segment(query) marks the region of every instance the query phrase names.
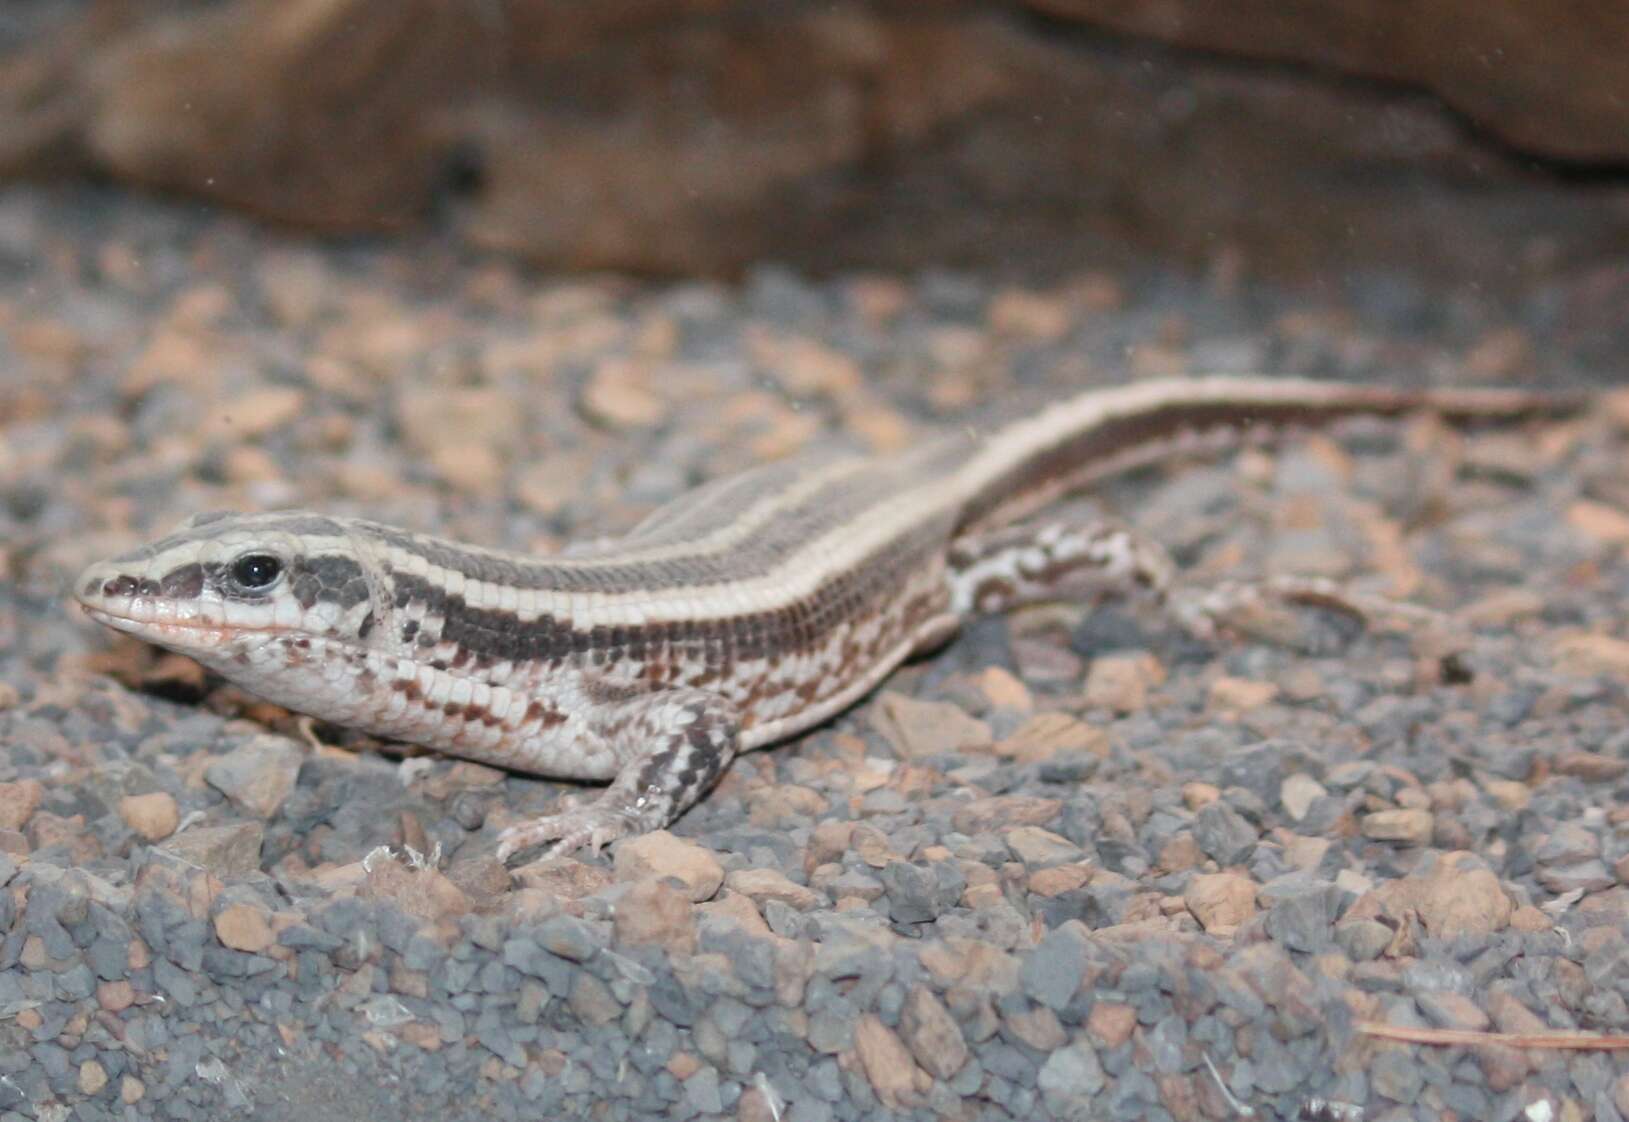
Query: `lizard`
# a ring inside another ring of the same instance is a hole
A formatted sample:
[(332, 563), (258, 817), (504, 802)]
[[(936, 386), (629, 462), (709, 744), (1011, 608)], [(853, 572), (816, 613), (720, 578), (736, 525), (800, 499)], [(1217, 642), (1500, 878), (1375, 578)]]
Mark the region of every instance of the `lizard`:
[(1314, 424), (1353, 414), (1395, 416), (1426, 409), (1453, 420), (1506, 420), (1576, 410), (1576, 399), (1509, 389), (1404, 389), (1289, 378), (1215, 376), (1141, 381), (1081, 392), (987, 429), (961, 428), (889, 456), (831, 450), (800, 455), (710, 482), (659, 508), (625, 535), (544, 557), (466, 545), (359, 519), (303, 511), (196, 515), (167, 537), (84, 569), (72, 592), (90, 619), (190, 657), (254, 694), (333, 724), (522, 772), (610, 784), (597, 798), (502, 830), (498, 859), (551, 842), (550, 857), (665, 827), (700, 799), (738, 753), (778, 742), (823, 723), (862, 699), (905, 659), (944, 644), (968, 617), (1035, 602), (1131, 591), (1154, 600), (1191, 631), (1209, 635), (1240, 603), (1273, 595), (1353, 602), (1333, 584), (1309, 579), (1188, 590), (1165, 549), (1117, 521), (1044, 522), (1034, 516), (1054, 499), (1213, 435)]

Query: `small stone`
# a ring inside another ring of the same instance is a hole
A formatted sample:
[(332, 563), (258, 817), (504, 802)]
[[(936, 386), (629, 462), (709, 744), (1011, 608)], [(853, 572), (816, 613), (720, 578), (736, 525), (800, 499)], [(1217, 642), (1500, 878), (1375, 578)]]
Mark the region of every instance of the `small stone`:
[(982, 671), (976, 679), (977, 686), (993, 709), (1009, 709), (1021, 712), (1033, 710), (1034, 702), (1032, 693), (1022, 681), (1004, 667), (992, 666)]
[(1495, 989), (1488, 992), (1485, 999), (1486, 1009), (1500, 1032), (1516, 1035), (1535, 1035), (1547, 1032), (1548, 1027), (1543, 1020), (1512, 994), (1504, 990)]
[(1084, 1100), (1096, 1095), (1105, 1087), (1107, 1079), (1096, 1051), (1083, 1036), (1067, 1046), (1051, 1053), (1037, 1075), (1037, 1085), (1045, 1095), (1062, 1098)]
[(781, 783), (753, 790), (746, 795), (750, 805), (752, 825), (773, 828), (798, 824), (800, 820), (817, 820), (823, 817), (829, 808), (829, 801), (813, 789), (799, 784)]
[(784, 874), (772, 869), (739, 869), (728, 874), (724, 883), (731, 891), (738, 892), (751, 899), (760, 907), (771, 901), (782, 903), (798, 911), (809, 911), (829, 903), (823, 895), (790, 880)]
[(142, 1080), (132, 1075), (126, 1075), (121, 1078), (120, 1093), (120, 1100), (127, 1105), (132, 1105), (141, 1101), (145, 1094), (146, 1087)]
[(621, 1015), (621, 1006), (604, 982), (586, 971), (580, 971), (573, 976), (571, 989), (568, 995), (567, 1004), (572, 1013), (591, 1026), (599, 1027), (609, 1023)]
[(1257, 830), (1240, 814), (1225, 802), (1219, 800), (1203, 807), (1195, 816), (1193, 834), (1200, 848), (1221, 866), (1240, 864), (1246, 861), (1254, 851), (1258, 842)]
[(1309, 837), (1302, 835), (1293, 835), (1284, 841), (1284, 857), (1291, 867), (1309, 873), (1314, 872), (1321, 868), (1329, 852), (1335, 846), (1331, 839), (1324, 837)]
[(556, 914), (548, 917), (538, 924), (535, 934), (538, 943), (551, 953), (573, 962), (585, 962), (597, 955), (605, 942), (600, 929), (591, 923), (568, 914)]
[(448, 919), (467, 914), (471, 906), (468, 897), (447, 877), (438, 870), (430, 868), (411, 868), (395, 860), (383, 859), (371, 863), (371, 868), (365, 871), (361, 894), (370, 899), (389, 899), (409, 915), (426, 920)]
[(1028, 887), (1031, 892), (1039, 896), (1050, 898), (1074, 891), (1084, 886), (1091, 878), (1091, 867), (1085, 864), (1066, 864), (1036, 870), (1029, 878)]
[(506, 390), (493, 387), (472, 387), (452, 389), (443, 386), (405, 387), (397, 399), (397, 419), (406, 442), (421, 455), (432, 458), (438, 449), (482, 446), (500, 453), (513, 451), (519, 443), (525, 416), (522, 410), (516, 409)]
[(98, 984), (96, 991), (98, 1005), (106, 1011), (117, 1013), (130, 1006), (134, 1000), (134, 988), (128, 980), (121, 979), (113, 981), (105, 981)]
[(1134, 1006), (1120, 1002), (1098, 1001), (1093, 1006), (1086, 1020), (1086, 1032), (1101, 1049), (1112, 1051), (1126, 1042), (1130, 1037), (1137, 1024), (1137, 1012)]
[(1483, 1031), (1490, 1025), (1490, 1018), (1470, 997), (1450, 991), (1425, 991), (1415, 994), (1415, 1002), (1426, 1016), (1439, 1027), (1470, 1031)]
[(884, 1105), (891, 1108), (898, 1106), (913, 1092), (916, 1067), (911, 1055), (897, 1035), (872, 1013), (858, 1017), (854, 1029), (854, 1048), (873, 1091)]
[(38, 780), (25, 779), (17, 781), (0, 783), (0, 829), (22, 830), (44, 798), (44, 787)]
[(1214, 784), (1197, 781), (1190, 781), (1183, 784), (1181, 790), (1184, 804), (1187, 808), (1196, 812), (1220, 799), (1220, 789)]
[(989, 324), (996, 334), (1044, 342), (1055, 342), (1062, 339), (1073, 326), (1073, 317), (1068, 303), (1057, 298), (1017, 289), (1004, 289), (993, 296), (985, 310)]
[(294, 789), (303, 757), (300, 747), (281, 736), (259, 735), (212, 763), (205, 771), (206, 780), (239, 807), (264, 820), (273, 817)]
[(1066, 713), (1044, 712), (1033, 715), (1008, 737), (995, 745), (994, 750), (996, 754), (1020, 763), (1042, 763), (1063, 754), (1086, 753), (1102, 758), (1108, 754), (1109, 737), (1105, 731), (1091, 726)]
[(1607, 504), (1590, 500), (1576, 500), (1566, 510), (1566, 520), (1569, 526), (1596, 542), (1607, 544), (1621, 544), (1629, 541), (1629, 514)]
[(1418, 909), (1421, 920), (1431, 934), (1439, 938), (1454, 938), (1461, 935), (1485, 936), (1504, 929), (1508, 925), (1514, 905), (1494, 874), (1469, 854), (1447, 854), (1440, 858), (1429, 874), (1420, 879)]
[(1157, 864), (1160, 869), (1167, 872), (1180, 872), (1197, 867), (1204, 859), (1204, 855), (1194, 837), (1189, 833), (1180, 833), (1168, 838), (1161, 847), (1157, 856)]
[(1555, 927), (1555, 921), (1540, 909), (1532, 905), (1523, 905), (1512, 912), (1509, 925), (1514, 930), (1525, 933), (1533, 934), (1550, 931)]
[(708, 1065), (702, 1067), (688, 1078), (684, 1080), (686, 1105), (687, 1109), (701, 1115), (716, 1115), (723, 1109), (717, 1069)]
[(1393, 842), (1408, 845), (1425, 845), (1430, 842), (1434, 827), (1434, 819), (1429, 811), (1421, 809), (1396, 809), (1376, 811), (1364, 817), (1361, 824), (1361, 829), (1364, 836), (1373, 840)]
[(81, 1062), (78, 1073), (78, 1087), (81, 1093), (91, 1097), (97, 1094), (108, 1084), (108, 1076), (104, 1067), (95, 1058)]
[(1144, 652), (1106, 655), (1093, 659), (1088, 671), (1084, 692), (1084, 700), (1087, 707), (1108, 709), (1118, 713), (1140, 712), (1147, 708), (1149, 690), (1164, 682), (1166, 675), (1163, 665), (1152, 655)]
[(215, 931), (222, 944), (233, 949), (258, 954), (274, 942), (275, 936), (270, 926), (268, 913), (265, 909), (247, 904), (231, 904), (219, 911), (214, 918)]
[(884, 691), (872, 708), (872, 724), (902, 758), (917, 759), (942, 754), (985, 750), (993, 744), (994, 738), (988, 725), (951, 703), (923, 701), (894, 691)]
[(118, 806), (120, 816), (127, 825), (140, 836), (150, 842), (160, 840), (173, 834), (179, 822), (179, 810), (175, 799), (167, 792), (153, 792), (148, 794), (125, 796), (120, 799)]
[(1600, 857), (1602, 850), (1601, 840), (1595, 833), (1575, 823), (1563, 822), (1544, 837), (1534, 851), (1534, 859), (1541, 865), (1567, 865)]
[(913, 986), (900, 1015), (900, 1032), (916, 1061), (937, 1079), (948, 1080), (958, 1072), (967, 1060), (968, 1052), (961, 1028), (932, 991), (923, 985)]
[(698, 941), (691, 901), (685, 892), (660, 879), (648, 878), (633, 884), (619, 902), (613, 917), (613, 931), (617, 944), (625, 946), (659, 946), (671, 953), (692, 954)]
[(1576, 777), (1589, 782), (1612, 782), (1629, 774), (1629, 761), (1594, 752), (1580, 751), (1567, 751), (1556, 755), (1552, 769), (1558, 774)]
[(712, 899), (724, 881), (723, 870), (717, 859), (709, 850), (688, 840), (679, 838), (665, 830), (658, 830), (620, 842), (614, 851), (614, 870), (619, 881), (674, 877), (684, 884), (690, 900), (696, 903)]
[(488, 494), (495, 492), (502, 484), (505, 474), (505, 462), (496, 450), (485, 444), (459, 444), (449, 443), (439, 445), (425, 454), (427, 462), (436, 475), (461, 493)]
[(1060, 1010), (1070, 1002), (1085, 976), (1086, 956), (1084, 928), (1076, 921), (1071, 921), (1052, 931), (1026, 955), (1020, 968), (1020, 977), (1026, 993), (1035, 1000)]
[(1068, 1037), (1056, 1013), (1045, 1005), (1037, 1005), (1023, 1011), (1006, 1015), (1003, 1020), (1008, 1031), (1019, 1040), (1031, 1048), (1047, 1054), (1063, 1046)]
[(1406, 1048), (1389, 1048), (1381, 1051), (1368, 1065), (1370, 1081), (1375, 1092), (1401, 1104), (1413, 1104), (1423, 1085), (1423, 1072)]
[(1629, 674), (1629, 641), (1598, 634), (1573, 634), (1556, 641), (1553, 657), (1558, 672), (1578, 677), (1592, 677), (1598, 675), (1621, 677)]
[(1336, 943), (1354, 962), (1369, 962), (1379, 958), (1394, 938), (1395, 932), (1383, 923), (1372, 919), (1352, 919), (1344, 921), (1336, 926), (1334, 935)]
[(259, 822), (242, 822), (237, 824), (215, 827), (193, 827), (174, 835), (156, 846), (156, 850), (224, 877), (242, 876), (259, 870), (263, 832)]
[(1548, 865), (1537, 870), (1537, 878), (1544, 887), (1557, 894), (1564, 894), (1575, 891), (1596, 892), (1612, 886), (1615, 882), (1614, 876), (1603, 861), (1597, 859), (1564, 866)]
[(283, 427), (308, 410), (305, 391), (289, 386), (269, 386), (248, 392), (226, 402), (218, 409), (205, 411), (202, 433), (205, 439), (239, 443)]
[(1228, 936), (1256, 913), (1257, 885), (1247, 876), (1239, 873), (1224, 872), (1194, 877), (1183, 895), (1184, 904), (1209, 934)]
[(967, 889), (967, 881), (955, 864), (947, 861), (938, 861), (925, 865), (902, 861), (891, 861), (880, 871), (880, 879), (887, 892), (889, 917), (899, 923), (923, 923), (931, 921), (957, 904)]
[(596, 366), (583, 390), (581, 408), (586, 418), (612, 429), (644, 428), (657, 424), (667, 413), (668, 405), (654, 387), (660, 372), (654, 364), (643, 360), (613, 357), (601, 360)]
[(971, 835), (977, 835), (1008, 827), (1027, 825), (1043, 825), (1056, 819), (1062, 808), (1062, 800), (1029, 796), (993, 796), (974, 800), (957, 809), (952, 816), (952, 825), (959, 832)]
[(1294, 821), (1303, 821), (1315, 801), (1327, 795), (1327, 790), (1308, 774), (1297, 772), (1286, 777), (1280, 787), (1280, 802), (1288, 816)]
[(1080, 860), (1083, 854), (1079, 846), (1057, 834), (1037, 826), (1022, 826), (1009, 831), (1004, 840), (1014, 856), (1028, 867), (1035, 868), (1064, 864)]
[(1209, 703), (1214, 708), (1239, 711), (1248, 711), (1270, 703), (1279, 694), (1279, 688), (1275, 683), (1223, 676), (1213, 680), (1209, 690)]

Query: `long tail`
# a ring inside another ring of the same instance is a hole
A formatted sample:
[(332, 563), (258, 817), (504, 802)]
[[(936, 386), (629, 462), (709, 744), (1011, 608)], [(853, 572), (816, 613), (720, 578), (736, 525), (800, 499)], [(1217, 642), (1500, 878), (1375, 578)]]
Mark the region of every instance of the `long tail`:
[(1087, 392), (999, 428), (985, 437), (961, 469), (969, 497), (963, 510), (960, 529), (1000, 524), (1019, 518), (1065, 492), (1078, 489), (1091, 481), (1261, 427), (1276, 429), (1317, 425), (1351, 415), (1395, 416), (1425, 409), (1456, 421), (1506, 421), (1577, 413), (1591, 401), (1589, 395), (1486, 388), (1403, 389), (1310, 379), (1211, 376), (1202, 378), (1154, 380)]

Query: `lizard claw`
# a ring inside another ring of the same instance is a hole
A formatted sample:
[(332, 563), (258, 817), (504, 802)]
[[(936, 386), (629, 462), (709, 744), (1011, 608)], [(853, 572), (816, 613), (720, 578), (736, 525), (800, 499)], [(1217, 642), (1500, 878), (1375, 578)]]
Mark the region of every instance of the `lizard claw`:
[(567, 856), (586, 845), (596, 857), (604, 846), (631, 833), (631, 824), (626, 816), (611, 808), (596, 803), (585, 807), (567, 809), (557, 814), (542, 817), (507, 828), (500, 833), (496, 854), (500, 862), (525, 849), (551, 842), (555, 843), (539, 860), (545, 860)]

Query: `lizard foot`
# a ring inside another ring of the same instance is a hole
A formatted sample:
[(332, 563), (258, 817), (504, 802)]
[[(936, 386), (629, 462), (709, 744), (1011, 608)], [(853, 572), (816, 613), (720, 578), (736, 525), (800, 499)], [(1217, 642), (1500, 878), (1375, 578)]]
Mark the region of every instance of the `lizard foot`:
[(508, 827), (500, 833), (496, 856), (501, 863), (522, 850), (551, 842), (555, 843), (538, 860), (545, 860), (568, 855), (587, 845), (595, 855), (608, 843), (638, 831), (633, 817), (602, 799), (586, 806), (568, 806), (560, 812)]
[(1200, 639), (1214, 639), (1221, 630), (1241, 634), (1289, 648), (1318, 650), (1323, 646), (1292, 610), (1299, 605), (1332, 610), (1366, 627), (1382, 619), (1392, 619), (1411, 626), (1448, 624), (1447, 616), (1426, 607), (1352, 589), (1340, 583), (1317, 577), (1281, 576), (1255, 581), (1221, 583), (1207, 588), (1180, 588), (1168, 599), (1168, 610), (1189, 633)]

